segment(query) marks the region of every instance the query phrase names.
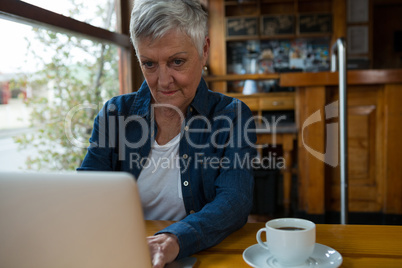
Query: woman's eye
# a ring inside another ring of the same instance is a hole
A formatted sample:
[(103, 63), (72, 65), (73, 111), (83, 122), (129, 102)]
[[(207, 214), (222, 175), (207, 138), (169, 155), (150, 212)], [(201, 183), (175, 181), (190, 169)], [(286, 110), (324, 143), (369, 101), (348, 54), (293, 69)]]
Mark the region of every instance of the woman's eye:
[(154, 66), (153, 62), (147, 61), (142, 63), (144, 67), (148, 68), (152, 68)]
[(173, 59), (173, 63), (175, 66), (179, 66), (183, 64), (184, 62), (184, 60), (180, 59), (175, 59), (174, 61)]

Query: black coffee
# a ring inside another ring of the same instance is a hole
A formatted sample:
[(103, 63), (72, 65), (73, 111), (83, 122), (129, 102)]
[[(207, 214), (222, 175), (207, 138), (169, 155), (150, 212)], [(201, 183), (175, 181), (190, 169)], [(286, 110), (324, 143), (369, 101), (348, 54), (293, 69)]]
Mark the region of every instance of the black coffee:
[(305, 228), (297, 227), (288, 227), (284, 226), (286, 227), (279, 227), (275, 229), (283, 230), (292, 231), (296, 231), (305, 230)]

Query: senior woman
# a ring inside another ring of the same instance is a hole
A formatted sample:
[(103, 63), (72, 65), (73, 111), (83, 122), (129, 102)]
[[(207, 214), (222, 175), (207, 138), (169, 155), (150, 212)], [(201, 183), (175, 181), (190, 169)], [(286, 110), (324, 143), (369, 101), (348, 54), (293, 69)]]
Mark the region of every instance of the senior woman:
[(207, 16), (197, 0), (173, 0), (169, 1), (135, 0), (131, 21), (131, 37), (145, 80), (138, 92), (115, 97), (107, 102), (96, 118), (88, 152), (79, 170), (115, 170), (129, 172), (136, 176), (145, 218), (153, 220), (172, 220), (177, 221), (148, 239), (154, 267), (162, 267), (167, 263), (195, 253), (218, 243), (231, 233), (244, 225), (252, 205), (253, 180), (251, 163), (256, 154), (254, 145), (256, 141), (254, 121), (248, 107), (237, 100), (209, 90), (202, 76), (203, 67), (206, 63), (210, 44), (207, 32)]

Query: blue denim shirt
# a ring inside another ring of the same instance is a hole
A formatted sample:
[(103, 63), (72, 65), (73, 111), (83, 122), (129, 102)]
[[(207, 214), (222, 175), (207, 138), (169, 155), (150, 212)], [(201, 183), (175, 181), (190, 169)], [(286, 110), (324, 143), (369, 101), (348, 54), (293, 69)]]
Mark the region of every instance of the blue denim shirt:
[[(234, 231), (240, 228), (246, 223), (248, 215), (252, 207), (253, 195), (253, 185), (252, 162), (256, 155), (254, 145), (256, 140), (254, 119), (248, 107), (238, 100), (209, 90), (204, 80), (201, 79), (196, 95), (188, 109), (182, 129), (179, 150), (182, 190), (183, 199), (187, 215), (184, 219), (169, 226), (157, 233), (171, 233), (177, 236), (180, 247), (179, 258), (185, 257), (217, 244)], [(145, 81), (138, 92), (114, 97), (106, 103), (96, 118), (87, 154), (79, 170), (126, 171), (138, 177), (150, 153), (152, 140), (157, 131), (156, 124), (152, 121), (151, 96), (148, 86)]]

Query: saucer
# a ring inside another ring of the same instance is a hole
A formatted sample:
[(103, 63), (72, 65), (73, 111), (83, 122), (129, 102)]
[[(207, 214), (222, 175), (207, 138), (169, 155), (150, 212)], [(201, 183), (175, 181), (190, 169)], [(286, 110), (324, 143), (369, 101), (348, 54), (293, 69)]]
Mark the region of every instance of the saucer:
[[(297, 266), (298, 268), (311, 267), (330, 268), (334, 268), (339, 267), (342, 263), (343, 259), (340, 253), (333, 249), (327, 246), (317, 243), (316, 242), (313, 254), (308, 258), (304, 264)], [(259, 244), (255, 244), (247, 248), (243, 253), (243, 258), (247, 264), (253, 267), (264, 268), (283, 268), (269, 252), (269, 251), (263, 248)]]

